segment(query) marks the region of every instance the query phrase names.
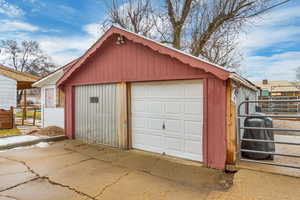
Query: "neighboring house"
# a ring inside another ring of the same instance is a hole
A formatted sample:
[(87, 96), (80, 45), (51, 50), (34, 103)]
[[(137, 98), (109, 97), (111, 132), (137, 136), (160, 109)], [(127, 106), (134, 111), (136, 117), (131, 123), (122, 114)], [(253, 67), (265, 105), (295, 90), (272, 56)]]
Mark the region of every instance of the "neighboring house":
[(6, 110), (10, 109), (11, 105), (13, 107), (16, 107), (17, 103), (17, 81), (10, 78), (4, 76), (0, 74), (0, 109), (4, 109)]
[(12, 105), (12, 107), (16, 107), (17, 105), (17, 90), (24, 90), (32, 88), (32, 83), (39, 79), (38, 78), (38, 77), (31, 75), (27, 73), (17, 71), (5, 66), (1, 65), (0, 66), (0, 109), (9, 109)]
[(262, 88), (262, 91), (261, 96), (285, 96), (289, 97), (294, 96), (300, 96), (300, 82), (286, 81), (272, 81), (264, 80), (255, 84)]
[(33, 84), (34, 88), (35, 87), (41, 88), (41, 92), (40, 99), (42, 114), (41, 112), (41, 117), (42, 127), (53, 126), (57, 126), (63, 128), (64, 128), (64, 104), (65, 100), (64, 98), (64, 94), (60, 89), (56, 88), (56, 83), (63, 74), (63, 69), (69, 67), (74, 61), (62, 67), (42, 78)]
[[(41, 102), (40, 103), (41, 97), (41, 92), (40, 88), (34, 88), (32, 89), (28, 89), (27, 92), (27, 105), (35, 105), (39, 106)], [(23, 98), (20, 104), (23, 105), (24, 105), (24, 100)]]
[(102, 144), (125, 149), (138, 149), (203, 162), (205, 166), (224, 169), (226, 163), (231, 163), (235, 161), (236, 147), (236, 129), (234, 125), (236, 108), (236, 103), (247, 96), (247, 92), (243, 92), (245, 88), (255, 95), (258, 89), (255, 85), (240, 76), (214, 64), (161, 44), (144, 37), (118, 27), (112, 26), (86, 53), (69, 67), (64, 69), (64, 74), (55, 84), (65, 92), (65, 131), (68, 138), (78, 139), (88, 143)]

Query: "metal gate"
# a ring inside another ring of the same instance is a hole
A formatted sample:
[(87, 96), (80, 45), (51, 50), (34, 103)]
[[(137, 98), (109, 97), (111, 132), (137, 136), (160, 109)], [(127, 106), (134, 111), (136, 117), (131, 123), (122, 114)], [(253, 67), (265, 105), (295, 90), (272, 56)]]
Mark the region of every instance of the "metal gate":
[(275, 156), (281, 156), (293, 158), (300, 158), (300, 151), (298, 155), (281, 152), (272, 152), (262, 151), (256, 150), (242, 149), (242, 141), (253, 142), (272, 143), (276, 144), (293, 145), (300, 146), (300, 143), (295, 142), (291, 142), (271, 140), (251, 139), (247, 139), (243, 138), (244, 130), (250, 129), (259, 130), (268, 130), (284, 132), (299, 132), (300, 134), (300, 129), (282, 128), (276, 128), (254, 127), (245, 127), (243, 123), (246, 117), (251, 117), (260, 118), (269, 117), (273, 119), (300, 119), (300, 115), (272, 115), (268, 114), (264, 115), (256, 115), (252, 113), (242, 113), (242, 105), (249, 106), (249, 104), (268, 103), (278, 103), (282, 104), (287, 103), (285, 104), (294, 103), (300, 103), (300, 100), (249, 100), (241, 102), (238, 106), (237, 115), (237, 145), (238, 147), (237, 152), (237, 156), (238, 160), (242, 161), (258, 163), (262, 164), (273, 165), (283, 167), (288, 167), (293, 168), (300, 169), (300, 166), (292, 164), (286, 163), (280, 163), (264, 161), (260, 160), (248, 159), (242, 157), (242, 152), (245, 152), (261, 154), (267, 154)]
[(118, 147), (117, 122), (116, 90), (117, 90), (116, 84), (101, 84), (97, 85), (75, 86), (75, 138), (82, 141), (89, 143), (109, 145), (108, 146)]

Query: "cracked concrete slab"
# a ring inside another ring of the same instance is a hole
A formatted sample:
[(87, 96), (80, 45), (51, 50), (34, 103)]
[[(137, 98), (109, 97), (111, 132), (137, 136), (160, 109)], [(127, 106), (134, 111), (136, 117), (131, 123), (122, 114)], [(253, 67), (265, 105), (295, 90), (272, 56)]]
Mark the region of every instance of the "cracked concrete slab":
[(27, 170), (26, 166), (23, 165), (23, 164), (3, 158), (0, 157), (0, 176), (2, 175), (6, 175), (12, 173), (19, 173), (26, 172)]
[(128, 168), (146, 172), (148, 172), (148, 174), (157, 162), (158, 161), (160, 156), (155, 154), (152, 154), (145, 152), (131, 151), (126, 153), (128, 154), (121, 157), (117, 160), (112, 162), (114, 165), (123, 166)]
[(160, 199), (168, 200), (181, 199), (197, 200), (206, 199), (209, 191), (204, 189), (200, 190), (196, 188), (190, 187), (171, 181), (157, 177), (152, 176), (146, 173), (135, 171), (124, 178), (112, 185), (103, 192), (102, 195), (95, 197), (100, 200), (105, 199), (115, 200), (126, 199), (134, 200), (147, 199), (159, 200)]
[(34, 148), (27, 149), (23, 149), (4, 151), (6, 152), (0, 152), (1, 157), (8, 157), (17, 160), (27, 161), (35, 159), (41, 159), (45, 157), (48, 158), (54, 156), (56, 156), (70, 153), (73, 151), (62, 149), (64, 148), (46, 148), (32, 147)]
[(58, 170), (70, 166), (86, 161), (91, 159), (93, 159), (89, 157), (81, 154), (76, 153), (72, 153), (57, 155), (57, 156), (38, 158), (40, 159), (34, 159), (27, 161), (27, 164), (31, 166), (32, 170), (33, 170), (41, 176), (46, 176), (52, 173), (54, 173)]
[(86, 199), (86, 196), (83, 196), (73, 191), (69, 190), (66, 188), (51, 184), (47, 180), (40, 179), (33, 181), (27, 183), (11, 189), (0, 193), (1, 200), (1, 196), (5, 196), (13, 198), (20, 200), (31, 200), (35, 199), (42, 200), (81, 200)]
[(222, 171), (213, 169), (207, 168), (202, 167), (195, 163), (189, 162), (181, 163), (181, 161), (177, 159), (160, 159), (153, 168), (150, 173), (156, 176), (161, 177), (188, 185), (198, 188), (203, 188), (223, 190), (230, 186), (228, 186), (223, 184), (228, 184), (227, 181), (232, 175), (228, 174), (224, 174)]
[(102, 161), (94, 160), (90, 160), (88, 161), (64, 168), (60, 170), (53, 174), (50, 174), (49, 177), (52, 181), (58, 182), (76, 189), (77, 190), (90, 195), (91, 196), (95, 196), (107, 185), (111, 184), (120, 177), (125, 174), (129, 172), (129, 170), (124, 168), (112, 166), (111, 164)]
[(23, 183), (33, 179), (36, 178), (35, 174), (33, 174), (30, 172), (22, 172), (24, 173), (19, 173), (17, 174), (13, 173), (5, 175), (1, 175), (0, 178), (0, 191), (2, 191), (12, 187)]
[[(179, 159), (173, 159), (164, 156), (138, 151), (125, 151), (117, 149), (85, 144), (75, 141), (63, 141), (52, 144), (50, 147), (44, 148), (25, 149), (21, 151), (4, 152), (0, 153), (1, 161), (8, 165), (18, 165), (15, 170), (16, 172), (8, 170), (3, 172), (6, 175), (12, 174), (17, 177), (25, 171), (37, 178), (23, 182), (20, 180), (13, 182), (17, 184), (2, 192), (2, 195), (10, 195), (16, 193), (16, 197), (25, 196), (20, 199), (29, 199), (29, 191), (31, 191), (34, 199), (49, 199), (51, 195), (43, 197), (42, 193), (48, 193), (47, 185), (51, 188), (50, 193), (53, 189), (53, 199), (76, 199), (79, 194), (79, 198), (88, 199), (124, 199), (128, 195), (134, 199), (205, 199), (209, 191), (219, 190), (221, 188), (218, 181), (222, 180), (219, 175), (224, 173), (217, 170), (203, 168), (200, 164)], [(64, 197), (63, 191), (70, 193), (70, 198)], [(41, 197), (37, 198), (35, 192), (42, 189), (36, 194)], [(36, 184), (38, 180), (42, 186)]]

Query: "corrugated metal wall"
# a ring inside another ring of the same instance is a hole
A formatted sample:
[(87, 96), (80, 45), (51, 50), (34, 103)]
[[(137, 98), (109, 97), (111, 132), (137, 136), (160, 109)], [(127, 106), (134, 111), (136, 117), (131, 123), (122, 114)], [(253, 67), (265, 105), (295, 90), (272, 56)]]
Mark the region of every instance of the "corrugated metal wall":
[[(109, 145), (109, 146), (118, 147), (117, 122), (116, 95), (116, 84), (101, 84), (97, 85), (75, 86), (75, 138), (83, 141), (89, 143)], [(91, 103), (90, 99), (91, 97), (98, 98), (98, 102)]]

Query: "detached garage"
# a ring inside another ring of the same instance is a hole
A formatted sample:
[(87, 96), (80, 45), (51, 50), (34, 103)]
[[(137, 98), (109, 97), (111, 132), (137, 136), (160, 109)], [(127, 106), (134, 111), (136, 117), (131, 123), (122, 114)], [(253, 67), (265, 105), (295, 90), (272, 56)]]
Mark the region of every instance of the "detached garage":
[(232, 149), (228, 151), (229, 142), (234, 143), (235, 137), (235, 128), (227, 125), (235, 118), (231, 107), (233, 90), (232, 85), (243, 85), (256, 92), (256, 87), (246, 80), (216, 65), (184, 53), (120, 28), (112, 26), (90, 49), (69, 68), (64, 69), (64, 74), (56, 85), (65, 92), (65, 124), (66, 134), (69, 138), (82, 140), (89, 143), (102, 144), (125, 149), (138, 149), (177, 157), (202, 162), (209, 167), (224, 169), (228, 154), (233, 154)]

